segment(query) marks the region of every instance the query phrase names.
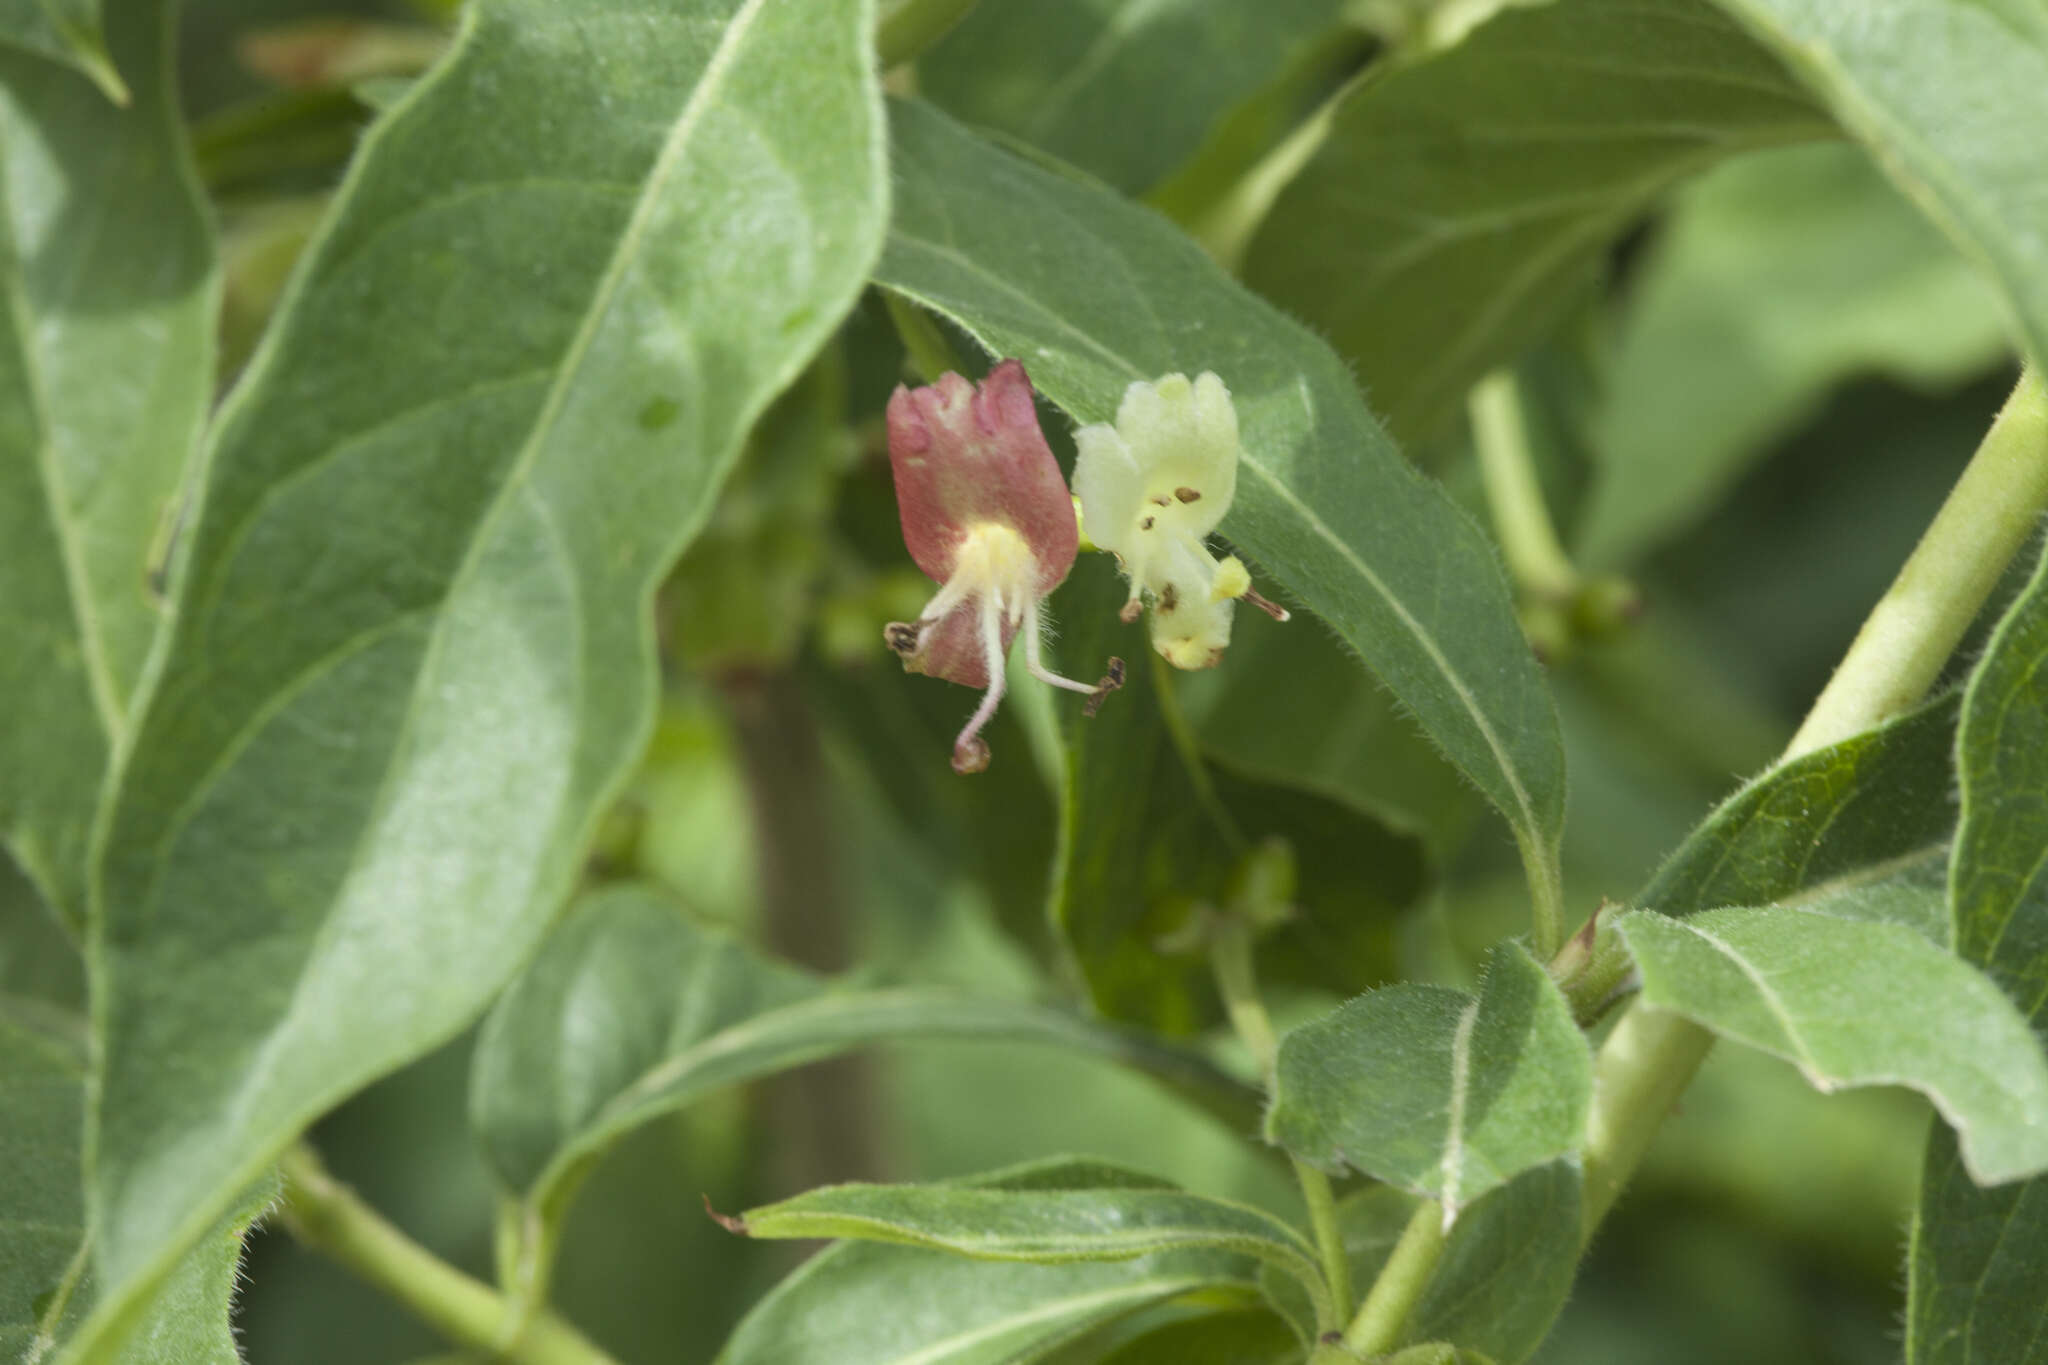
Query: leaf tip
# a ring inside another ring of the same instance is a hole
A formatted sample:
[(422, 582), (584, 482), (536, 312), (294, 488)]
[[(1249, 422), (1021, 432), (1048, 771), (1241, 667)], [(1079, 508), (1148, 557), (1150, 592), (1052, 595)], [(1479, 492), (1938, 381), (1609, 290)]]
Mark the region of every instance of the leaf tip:
[(743, 1236), (749, 1235), (749, 1228), (743, 1216), (721, 1214), (713, 1205), (707, 1193), (701, 1196), (706, 1213), (715, 1222), (729, 1232)]

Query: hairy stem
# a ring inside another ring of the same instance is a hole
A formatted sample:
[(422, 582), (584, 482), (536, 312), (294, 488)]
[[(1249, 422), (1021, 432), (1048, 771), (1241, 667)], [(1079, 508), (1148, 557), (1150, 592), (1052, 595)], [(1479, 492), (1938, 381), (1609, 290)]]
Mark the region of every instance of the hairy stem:
[[(1210, 962), (1232, 1026), (1253, 1056), (1268, 1092), (1272, 1090), (1279, 1041), (1258, 986), (1252, 952), (1252, 929), (1237, 917), (1219, 916), (1209, 941)], [(1335, 1330), (1351, 1312), (1352, 1284), (1330, 1180), (1323, 1172), (1289, 1157), (1306, 1205), (1322, 1268), (1330, 1290), (1332, 1320), (1318, 1325), (1323, 1330)]]
[[(2048, 394), (2030, 367), (1884, 598), (1877, 604), (1785, 754), (1787, 760), (1847, 738), (1904, 712), (1933, 684), (1995, 584), (2048, 510)], [(1599, 1051), (1585, 1153), (1585, 1234), (1588, 1239), (1631, 1176), (1654, 1134), (1712, 1047), (1712, 1034), (1689, 1021), (1637, 1005), (1631, 1005)]]
[(2031, 366), (2024, 374), (1971, 461), (1893, 583), (1867, 620), (1787, 750), (1788, 759), (1834, 743), (1909, 710), (1935, 681), (2007, 566), (2033, 533), (2048, 502), (2048, 392)]
[(1375, 1283), (1344, 1334), (1344, 1345), (1359, 1356), (1374, 1356), (1393, 1350), (1407, 1321), (1435, 1270), (1448, 1237), (1442, 1206), (1434, 1200), (1419, 1204)]
[(505, 1297), (422, 1248), (360, 1199), (352, 1189), (331, 1177), (312, 1148), (302, 1143), (287, 1151), (280, 1164), (284, 1180), (282, 1222), (301, 1243), (327, 1256), (401, 1304), (453, 1342), (515, 1365), (612, 1365), (611, 1358), (550, 1312), (522, 1315)]
[(1478, 463), (1489, 511), (1514, 584), (1529, 595), (1559, 601), (1569, 601), (1580, 589), (1580, 575), (1566, 553), (1556, 531), (1535, 470), (1523, 407), (1514, 372), (1501, 368), (1481, 380), (1470, 392), (1469, 408)]

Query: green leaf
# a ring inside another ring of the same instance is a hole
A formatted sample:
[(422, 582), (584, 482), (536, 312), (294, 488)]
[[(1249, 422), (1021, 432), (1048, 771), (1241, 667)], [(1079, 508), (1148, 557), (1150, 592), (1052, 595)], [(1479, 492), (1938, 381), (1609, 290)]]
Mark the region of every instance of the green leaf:
[(655, 581), (696, 527), (751, 422), (799, 370), (852, 303), (878, 244), (886, 187), (865, 0), (787, 6), (747, 0), (652, 12), (625, 0), (576, 6), (513, 0), (469, 10), (455, 52), (370, 131), (326, 227), (222, 420), (180, 584), (178, 612), (107, 823), (94, 984), (105, 1031), (92, 1169), (95, 1251), (112, 1319), (312, 1117), (369, 1080), (449, 1037), (485, 1004), (534, 946), (571, 882), (588, 830), (648, 733), (653, 666), (647, 605)]
[(1912, 860), (1947, 842), (1955, 824), (1950, 755), (1960, 698), (1950, 694), (1875, 729), (1767, 770), (1725, 800), (1673, 854), (1632, 904), (1669, 915), (1684, 915), (1708, 908), (1776, 903), (1800, 894), (1824, 894), (1833, 881), (1847, 886), (1890, 873), (1898, 860)]
[[(94, 82), (100, 100), (126, 106), (146, 98), (124, 84), (102, 26), (102, 0), (0, 0), (0, 42), (73, 67)], [(159, 7), (165, 19), (172, 17), (166, 7)]]
[[(0, 1358), (38, 1360), (74, 1328), (95, 1294), (84, 1245), (85, 1215), (79, 1177), (85, 1082), (82, 1022), (0, 999)], [(276, 1181), (266, 1178), (181, 1261), (142, 1311), (118, 1358), (139, 1365), (238, 1365), (240, 1360), (228, 1317), (245, 1234), (252, 1220), (276, 1197)]]
[(882, 282), (952, 318), (995, 354), (1021, 357), (1041, 391), (1080, 422), (1111, 419), (1128, 383), (1175, 372), (1217, 371), (1233, 392), (1245, 449), (1235, 503), (1221, 530), (1297, 598), (1329, 622), (1509, 821), (1531, 864), (1554, 868), (1565, 793), (1562, 748), (1554, 707), (1515, 621), (1496, 557), (1478, 527), (1405, 463), (1361, 402), (1350, 372), (1312, 335), (1239, 286), (1165, 221), (1091, 185), (1047, 171), (990, 147), (923, 105), (899, 104), (891, 109), (898, 201), (879, 275)]
[(580, 1174), (628, 1130), (720, 1089), (879, 1042), (919, 1038), (1042, 1043), (1119, 1060), (1226, 1113), (1241, 1127), (1253, 1118), (1254, 1094), (1196, 1057), (1055, 1009), (934, 989), (840, 991), (800, 971), (761, 959), (727, 937), (692, 926), (671, 901), (648, 889), (626, 886), (599, 892), (578, 908), (501, 998), (484, 1025), (472, 1069), (471, 1120), (496, 1175), (544, 1227), (559, 1218)]
[(1596, 272), (1609, 245), (1672, 185), (1738, 150), (1828, 135), (1829, 125), (1782, 67), (1704, 0), (1558, 0), (1550, 4), (1505, 9), (1455, 46), (1420, 61), (1368, 71), (1336, 108), (1324, 143), (1276, 201), (1245, 258), (1247, 282), (1324, 334), (1351, 363), (1375, 405), (1403, 441), (1433, 432), (1478, 378), (1540, 335)]
[(1644, 1004), (1685, 1015), (1724, 1037), (1788, 1059), (1822, 1092), (1859, 1085), (1898, 1084), (1926, 1093), (1960, 1136), (1966, 1167), (1981, 1183), (2001, 1183), (2048, 1170), (2048, 1060), (2026, 1021), (1988, 977), (1908, 927), (1781, 907), (1715, 909), (1680, 920), (1642, 911), (1623, 916), (1617, 925), (1637, 964)]
[(927, 1248), (977, 1260), (1046, 1264), (1126, 1260), (1178, 1251), (1218, 1251), (1271, 1265), (1298, 1280), (1325, 1312), (1327, 1291), (1312, 1246), (1290, 1225), (1249, 1206), (1182, 1192), (1131, 1173), (1121, 1184), (1083, 1187), (979, 1188), (956, 1185), (842, 1185), (825, 1187), (748, 1212), (729, 1223), (733, 1230), (758, 1239), (842, 1239)]
[(1718, 0), (1823, 100), (1848, 132), (1867, 145), (1900, 189), (1996, 278), (2013, 307), (2026, 348), (2037, 361), (2048, 362), (2048, 236), (2040, 231), (2041, 165), (2035, 130), (2048, 118), (2048, 12), (2027, 0), (1895, 0), (1875, 9), (1857, 0)]
[[(750, 1310), (718, 1357), (718, 1365), (1006, 1365), (1034, 1358), (1097, 1327), (1151, 1305), (1190, 1294), (1250, 1288), (1248, 1266), (1237, 1257), (1206, 1251), (1174, 1251), (1122, 1261), (1036, 1265), (994, 1264), (911, 1247), (847, 1241), (813, 1257)], [(1089, 1162), (1054, 1161), (962, 1183), (992, 1189), (1078, 1190), (1127, 1187), (1133, 1175)]]
[[(2048, 564), (2046, 558), (1994, 634), (1968, 685), (1957, 746), (1962, 812), (1950, 868), (1951, 910), (1957, 952), (2000, 984), (2037, 1029), (2048, 1023), (2048, 881), (2040, 858), (2048, 837), (2042, 794), (2048, 785)], [(1909, 1365), (2036, 1365), (2048, 1362), (2048, 1305), (2039, 1291), (2048, 1258), (2048, 1177), (1987, 1191), (1973, 1183), (1954, 1136), (1937, 1127), (1929, 1139), (1911, 1242), (1906, 1354)]]
[(1341, 16), (1342, 0), (1275, 0), (1253, 7), (1227, 0), (1040, 0), (1032, 5), (980, 4), (918, 63), (919, 93), (964, 122), (1000, 131), (1064, 159), (1129, 194), (1150, 189), (1191, 157), (1226, 110), (1252, 94)]
[(1827, 143), (1758, 154), (1717, 169), (1683, 192), (1635, 282), (1592, 434), (1598, 473), (1576, 535), (1581, 562), (1606, 565), (1634, 558), (1707, 510), (1755, 457), (1812, 416), (1835, 385), (1864, 373), (1881, 373), (1922, 389), (1947, 388), (1981, 374), (2010, 354), (2010, 317), (1991, 282), (1947, 243), (1934, 226), (1888, 183), (1861, 148)]
[(113, 43), (136, 81), (130, 105), (119, 109), (75, 71), (0, 47), (0, 230), (7, 250), (1, 285), (13, 325), (0, 345), (0, 545), (0, 693), (9, 699), (9, 722), (0, 729), (0, 833), (51, 904), (73, 926), (83, 923), (88, 838), (109, 754), (126, 729), (128, 707), (160, 617), (153, 578), (170, 531), (172, 502), (210, 401), (212, 332), (218, 290), (210, 230), (197, 193), (166, 72), (172, 12), (153, 0), (118, 0), (111, 13)]
[(1432, 985), (1399, 985), (1366, 994), (1283, 1038), (1266, 1133), (1302, 1160), (1333, 1170), (1345, 1165), (1443, 1203), (1447, 1223), (1467, 1204), (1521, 1172), (1577, 1150), (1591, 1094), (1591, 1057), (1565, 1001), (1541, 966), (1517, 945), (1505, 944), (1491, 954), (1479, 997)]
[(1326, 624), (1302, 612), (1282, 629), (1264, 629), (1255, 621), (1236, 633), (1224, 667), (1182, 680), (1182, 701), (1205, 754), (1241, 776), (1322, 794), (1423, 840), (1433, 853), (1444, 856), (1461, 841), (1481, 806), (1477, 795), (1371, 677), (1363, 675)]

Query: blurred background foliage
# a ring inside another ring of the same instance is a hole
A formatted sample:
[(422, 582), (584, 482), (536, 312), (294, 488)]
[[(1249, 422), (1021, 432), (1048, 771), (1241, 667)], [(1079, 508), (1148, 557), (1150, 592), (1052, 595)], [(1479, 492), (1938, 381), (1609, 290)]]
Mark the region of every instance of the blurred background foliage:
[[(1627, 575), (1643, 606), (1631, 619), (1573, 620), (1526, 602), (1563, 713), (1572, 775), (1566, 869), (1574, 916), (1633, 889), (1716, 799), (1778, 751), (1978, 440), (2013, 376), (2009, 326), (1989, 288), (1851, 147), (1830, 143), (1751, 153), (1680, 186), (1611, 250), (1515, 370), (1529, 444), (1563, 542), (1582, 568)], [(1051, 709), (1026, 688), (991, 733), (998, 764), (972, 781), (946, 771), (945, 746), (966, 694), (898, 671), (880, 642), (880, 623), (913, 614), (927, 590), (898, 541), (879, 412), (906, 359), (873, 298), (757, 431), (742, 469), (661, 599), (669, 688), (649, 754), (591, 854), (590, 882), (650, 878), (686, 906), (806, 965), (874, 982), (946, 982), (998, 997), (1075, 999), (1079, 986), (1046, 926), (1059, 756)], [(1061, 1151), (1100, 1156), (1294, 1215), (1292, 1183), (1252, 1142), (1115, 1067), (1021, 1046), (920, 1044), (815, 1069), (654, 1122), (612, 1151), (587, 1185), (566, 1232), (555, 1297), (564, 1313), (623, 1361), (704, 1360), (799, 1253), (728, 1237), (700, 1209), (761, 1204), (827, 1178), (947, 1178)], [(1896, 1359), (1900, 1247), (1927, 1112), (1903, 1092), (1815, 1095), (1784, 1065), (1728, 1047), (1716, 1054), (1589, 1260), (1542, 1361), (1858, 1365)], [(1451, 41), (1496, 5), (1300, 0), (1268, 5), (989, 0), (897, 82), (968, 120), (1147, 199), (1230, 257), (1300, 160), (1300, 131), (1347, 78)], [(1310, 618), (1281, 629), (1250, 618), (1222, 670), (1175, 680), (1182, 721), (1247, 827), (1281, 805), (1299, 836), (1301, 928), (1357, 917), (1334, 971), (1283, 970), (1287, 935), (1271, 954), (1282, 1024), (1396, 976), (1469, 983), (1483, 949), (1522, 926), (1524, 886), (1507, 833)], [(245, 359), (361, 130), (442, 45), (452, 4), (194, 0), (186, 5), (183, 93), (225, 241), (224, 384)], [(361, 1094), (313, 1133), (330, 1166), (416, 1239), (463, 1268), (490, 1275), (495, 1196), (467, 1126), (468, 1036)], [(237, 1319), (249, 1359), (318, 1365), (439, 1358), (430, 1331), (273, 1229), (253, 1239)], [(78, 967), (13, 868), (0, 863), (0, 988), (77, 1003)], [(1412, 440), (1411, 453), (1483, 517), (1486, 503), (1464, 422)], [(837, 1146), (797, 1140), (823, 1112), (848, 1139)]]

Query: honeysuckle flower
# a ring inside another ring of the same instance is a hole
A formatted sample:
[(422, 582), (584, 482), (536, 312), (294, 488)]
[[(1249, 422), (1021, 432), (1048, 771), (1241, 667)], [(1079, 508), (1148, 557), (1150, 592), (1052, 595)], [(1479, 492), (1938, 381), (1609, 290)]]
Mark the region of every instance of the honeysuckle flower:
[(909, 670), (985, 690), (982, 701), (956, 740), (951, 764), (958, 773), (981, 771), (991, 758), (980, 733), (1005, 694), (1005, 662), (1016, 634), (1024, 633), (1029, 672), (1047, 684), (1090, 695), (1091, 707), (1122, 682), (1122, 661), (1111, 659), (1108, 676), (1094, 686), (1054, 674), (1041, 662), (1042, 600), (1065, 579), (1077, 556), (1078, 528), (1070, 494), (1038, 423), (1030, 384), (1020, 361), (1000, 362), (978, 387), (954, 372), (923, 388), (898, 387), (886, 408), (890, 453), (904, 542), (917, 566), (940, 586), (916, 621), (890, 623), (884, 637)]
[(1156, 651), (1176, 668), (1201, 669), (1218, 664), (1230, 638), (1233, 601), (1242, 597), (1283, 622), (1289, 613), (1253, 591), (1247, 570), (1234, 555), (1218, 561), (1204, 543), (1232, 504), (1240, 449), (1236, 417), (1227, 388), (1216, 374), (1205, 372), (1192, 382), (1179, 373), (1127, 386), (1114, 425), (1094, 424), (1078, 430), (1074, 486), (1091, 541), (1115, 553), (1130, 583), (1130, 594), (1121, 614), (1126, 622), (1135, 620), (1147, 595), (1152, 603), (1151, 638)]

